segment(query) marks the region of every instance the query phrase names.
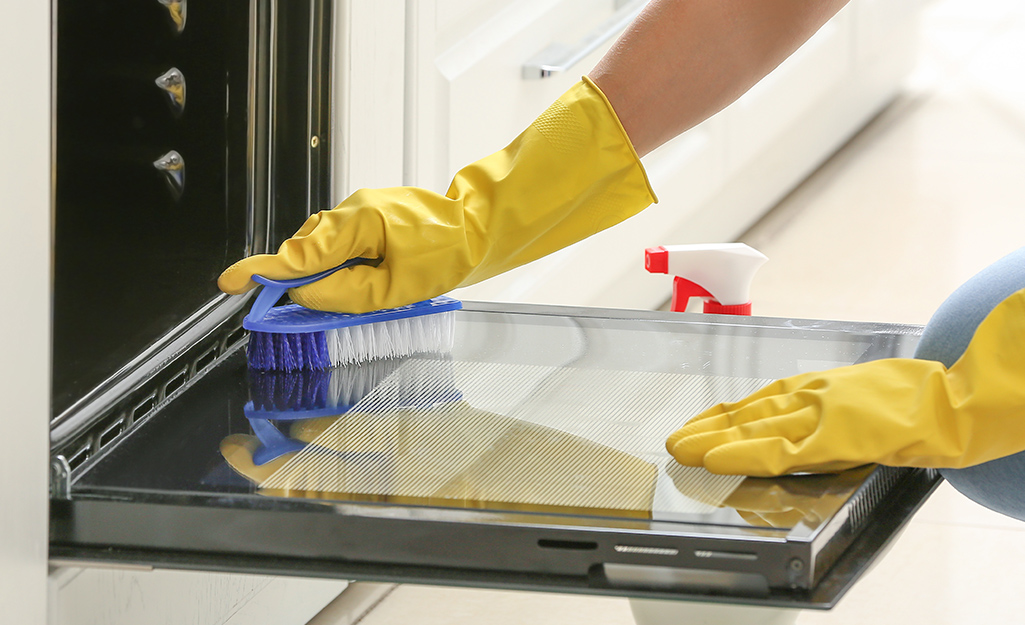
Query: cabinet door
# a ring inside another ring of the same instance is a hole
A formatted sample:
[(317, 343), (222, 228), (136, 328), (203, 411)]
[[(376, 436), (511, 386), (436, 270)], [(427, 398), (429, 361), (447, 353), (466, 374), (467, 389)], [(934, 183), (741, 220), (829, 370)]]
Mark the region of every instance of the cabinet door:
[[(614, 29), (606, 38), (598, 36), (607, 28), (607, 21), (616, 14), (616, 2), (588, 0), (522, 0), (514, 2), (468, 2), (464, 0), (439, 0), (415, 4), (409, 18), (410, 71), (407, 86), (407, 141), (406, 182), (444, 192), (457, 169), (505, 146), (553, 101), (591, 68), (611, 45), (619, 31)], [(570, 50), (597, 38), (600, 45), (563, 71), (541, 79), (524, 78), (524, 65), (555, 46)], [(626, 12), (641, 5), (634, 1), (625, 5)]]
[(200, 625), (304, 625), (326, 605), (335, 599), (347, 586), (346, 581), (191, 571), (158, 570), (143, 566), (85, 568), (69, 567), (50, 568), (48, 622), (57, 625), (131, 625), (139, 623), (152, 623)]

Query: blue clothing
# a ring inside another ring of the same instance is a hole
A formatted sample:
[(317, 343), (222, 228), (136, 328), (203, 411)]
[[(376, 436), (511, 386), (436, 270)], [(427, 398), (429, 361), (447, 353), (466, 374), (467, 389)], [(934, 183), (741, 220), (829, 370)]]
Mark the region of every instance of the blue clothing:
[[(963, 354), (979, 325), (992, 309), (1015, 292), (1025, 288), (1025, 247), (1006, 256), (982, 271), (956, 290), (938, 309), (928, 323), (915, 353), (916, 358), (940, 361), (949, 368)], [(945, 469), (940, 472), (958, 491), (981, 505), (1014, 518), (1025, 520), (1025, 451), (1006, 457), (963, 469)]]

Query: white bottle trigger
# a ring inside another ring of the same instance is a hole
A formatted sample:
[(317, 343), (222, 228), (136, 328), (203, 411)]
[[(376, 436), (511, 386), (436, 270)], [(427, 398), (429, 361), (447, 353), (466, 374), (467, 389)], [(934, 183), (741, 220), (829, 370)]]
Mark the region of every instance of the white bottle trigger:
[(685, 312), (690, 298), (699, 297), (704, 299), (704, 313), (751, 315), (750, 287), (755, 273), (768, 260), (766, 256), (744, 243), (722, 243), (661, 246), (645, 249), (645, 268), (652, 273), (667, 273), (675, 276), (671, 309), (678, 312)]

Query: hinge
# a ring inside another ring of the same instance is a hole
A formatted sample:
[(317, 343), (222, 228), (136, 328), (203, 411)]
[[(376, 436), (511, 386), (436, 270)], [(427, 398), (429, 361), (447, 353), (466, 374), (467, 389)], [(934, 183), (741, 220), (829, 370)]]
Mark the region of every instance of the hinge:
[(51, 459), (50, 472), (50, 499), (70, 500), (70, 477), (71, 471), (70, 466), (66, 458), (62, 455), (56, 455)]

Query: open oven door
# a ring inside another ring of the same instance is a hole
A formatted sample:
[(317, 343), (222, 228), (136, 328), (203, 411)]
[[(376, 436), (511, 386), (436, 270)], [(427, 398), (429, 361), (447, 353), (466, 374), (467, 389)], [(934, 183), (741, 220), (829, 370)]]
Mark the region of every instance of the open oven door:
[(448, 351), (306, 373), (276, 374), (248, 371), (243, 345), (229, 346), (187, 383), (171, 392), (126, 434), (78, 467), (52, 508), (51, 554), (61, 558), (178, 568), (667, 598), (691, 598), (777, 606), (828, 607), (833, 605), (908, 520), (939, 480), (934, 472), (869, 466), (838, 474), (759, 479), (715, 475), (676, 464), (664, 449), (664, 438), (700, 410), (717, 402), (739, 399), (775, 378), (877, 358), (909, 356), (919, 329), (905, 326), (470, 303), (456, 314), (454, 347)]

